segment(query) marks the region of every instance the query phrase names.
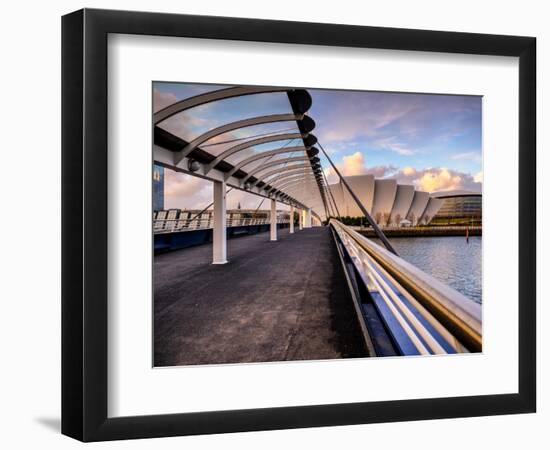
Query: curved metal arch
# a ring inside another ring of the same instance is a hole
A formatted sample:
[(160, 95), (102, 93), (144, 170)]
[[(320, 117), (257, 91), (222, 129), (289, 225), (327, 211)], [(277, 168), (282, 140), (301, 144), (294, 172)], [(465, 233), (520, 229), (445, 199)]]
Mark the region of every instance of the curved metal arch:
[(273, 186), (266, 190), (266, 192), (268, 196), (275, 192), (285, 192), (286, 190), (289, 186), (300, 185), (305, 189), (306, 184), (305, 183), (309, 180), (307, 180), (303, 178), (299, 178), (301, 179), (297, 179), (291, 180), (278, 186)]
[(238, 152), (254, 146), (259, 145), (266, 143), (284, 140), (295, 139), (300, 139), (304, 136), (300, 133), (284, 133), (271, 136), (262, 137), (245, 142), (234, 146), (226, 150), (219, 155), (210, 163), (205, 167), (204, 173), (205, 175), (211, 170), (220, 162), (230, 156)]
[(314, 181), (316, 181), (312, 178), (302, 177), (301, 178), (289, 181), (286, 182), (278, 186), (273, 187), (269, 190), (266, 192), (269, 194), (275, 190), (283, 191), (283, 190), (295, 185), (301, 184), (305, 182)]
[(235, 165), (230, 171), (225, 174), (225, 180), (229, 179), (232, 175), (243, 167), (255, 161), (272, 156), (287, 153), (294, 153), (298, 151), (304, 152), (308, 149), (302, 146), (298, 146), (292, 147), (281, 148), (259, 153), (244, 159)]
[(306, 195), (310, 195), (310, 198), (314, 198), (311, 193), (307, 194), (305, 191), (309, 189), (313, 189), (313, 186), (308, 185), (306, 180), (294, 180), (293, 182), (285, 185), (273, 188), (266, 192), (266, 196), (270, 197), (274, 194), (279, 195), (286, 193), (288, 189), (300, 189), (300, 192), (295, 192), (294, 195), (302, 198)]
[(308, 163), (304, 164), (290, 165), (284, 165), (286, 166), (273, 170), (269, 171), (256, 181), (252, 183), (252, 187), (256, 186), (260, 182), (269, 183), (268, 178), (274, 175), (284, 173), (288, 173), (291, 171), (301, 169), (306, 169), (312, 166)]
[(263, 171), (269, 168), (284, 164), (287, 164), (291, 162), (302, 162), (309, 161), (309, 158), (306, 156), (302, 157), (301, 156), (297, 157), (293, 157), (281, 159), (264, 163), (260, 165), (256, 168), (247, 174), (247, 176), (243, 179), (242, 183), (245, 183), (249, 178), (253, 176), (257, 178), (259, 177), (258, 173)]
[(312, 172), (308, 172), (301, 170), (300, 172), (296, 172), (292, 174), (288, 174), (284, 173), (275, 179), (273, 179), (269, 181), (264, 180), (265, 183), (271, 185), (269, 186), (274, 187), (292, 179), (297, 179), (301, 177), (302, 178), (313, 176)]
[(262, 124), (289, 121), (297, 121), (302, 120), (305, 116), (292, 113), (285, 114), (278, 114), (248, 118), (225, 124), (210, 130), (197, 137), (189, 143), (181, 150), (174, 155), (174, 163), (177, 164), (197, 147), (201, 144), (212, 138), (230, 131), (251, 126)]
[(282, 92), (299, 97), (302, 96), (298, 105), (303, 114), (311, 107), (311, 96), (306, 90), (300, 89), (293, 89), (277, 87), (245, 86), (236, 86), (200, 94), (177, 102), (166, 107), (160, 110), (153, 115), (153, 122), (156, 125), (174, 115), (197, 106), (203, 105), (215, 101), (256, 94)]
[(306, 167), (299, 168), (294, 170), (285, 170), (277, 172), (278, 175), (270, 179), (265, 178), (265, 177), (260, 180), (267, 184), (272, 185), (284, 179), (295, 176), (300, 175), (309, 175), (313, 172)]
[[(288, 196), (292, 196), (297, 194), (292, 194), (293, 192), (301, 187), (303, 192), (303, 184), (296, 182), (289, 186), (284, 187), (284, 191)], [(313, 188), (316, 193), (319, 191), (315, 188), (318, 186), (313, 186), (310, 184), (314, 181), (312, 180), (302, 180), (310, 186), (307, 186)], [(282, 187), (278, 188), (282, 190)]]
[(209, 92), (191, 97), (172, 104), (156, 112), (153, 117), (154, 124), (156, 125), (174, 115), (197, 106), (203, 105), (212, 102), (237, 97), (255, 94), (277, 92), (285, 92), (289, 89), (270, 87), (246, 87), (238, 86)]
[[(290, 186), (288, 186), (284, 187), (284, 192), (290, 194), (288, 195), (293, 195), (302, 194), (305, 186), (309, 188), (313, 189), (313, 191), (308, 193), (310, 195), (317, 193), (318, 193), (316, 186), (312, 185), (312, 180), (303, 180), (305, 184), (298, 183), (298, 182), (294, 183)], [(296, 192), (299, 188), (301, 192)]]

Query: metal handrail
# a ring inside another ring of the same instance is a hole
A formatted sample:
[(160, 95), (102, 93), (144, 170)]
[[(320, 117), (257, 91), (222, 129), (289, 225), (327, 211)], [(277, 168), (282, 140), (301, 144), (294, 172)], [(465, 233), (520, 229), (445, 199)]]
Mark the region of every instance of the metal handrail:
[[(356, 255), (358, 262), (370, 264), (375, 263), (394, 279), (407, 293), (433, 316), (444, 328), (449, 333), (456, 337), (468, 350), (479, 352), (482, 348), (482, 313), (481, 306), (450, 287), (419, 269), (351, 228), (332, 218), (330, 223), (343, 240), (354, 244), (350, 246), (360, 249), (360, 255)], [(359, 265), (358, 271), (369, 269)], [(371, 279), (377, 277), (371, 275)]]
[[(436, 226), (386, 226), (381, 228), (385, 231), (404, 230), (423, 230), (427, 229), (448, 230), (455, 230), (462, 231), (468, 229), (474, 231), (481, 230), (484, 228), (480, 225), (438, 225)], [(347, 225), (356, 230), (367, 230), (370, 228), (366, 226), (356, 225)]]
[[(169, 219), (153, 219), (153, 230), (155, 234), (168, 233), (183, 231), (190, 231), (204, 229), (208, 229), (213, 227), (213, 216), (212, 217), (183, 219), (184, 218)], [(271, 223), (269, 218), (226, 218), (226, 227), (263, 225)], [(289, 223), (289, 218), (281, 217), (276, 219), (278, 224), (284, 224)]]

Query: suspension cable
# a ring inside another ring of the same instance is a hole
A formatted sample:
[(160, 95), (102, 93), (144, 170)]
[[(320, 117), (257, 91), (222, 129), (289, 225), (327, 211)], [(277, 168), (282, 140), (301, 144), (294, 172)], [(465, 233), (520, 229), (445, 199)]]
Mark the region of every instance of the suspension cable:
[(394, 249), (387, 238), (378, 225), (373, 219), (368, 212), (362, 203), (351, 188), (345, 179), (340, 173), (335, 164), (334, 164), (321, 144), (318, 141), (318, 145), (338, 176), (340, 180), (352, 197), (371, 226), (372, 226), (377, 236), (382, 242), (387, 249), (394, 254), (398, 256), (397, 252)]

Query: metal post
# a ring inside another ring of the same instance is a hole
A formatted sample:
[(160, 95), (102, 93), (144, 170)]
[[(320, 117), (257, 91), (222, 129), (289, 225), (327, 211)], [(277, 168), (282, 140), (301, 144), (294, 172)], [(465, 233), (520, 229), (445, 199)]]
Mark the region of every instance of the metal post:
[(213, 181), (213, 212), (214, 216), (213, 231), (213, 264), (223, 264), (227, 263), (227, 247), (226, 224), (226, 183), (223, 181)]
[(277, 241), (277, 219), (276, 200), (271, 198), (270, 226), (270, 241)]
[(289, 233), (292, 234), (294, 233), (294, 207), (292, 204), (290, 207), (290, 216), (289, 229)]
[(312, 221), (311, 208), (308, 208), (306, 212), (305, 210), (305, 222), (304, 227), (307, 228), (311, 228), (312, 224)]

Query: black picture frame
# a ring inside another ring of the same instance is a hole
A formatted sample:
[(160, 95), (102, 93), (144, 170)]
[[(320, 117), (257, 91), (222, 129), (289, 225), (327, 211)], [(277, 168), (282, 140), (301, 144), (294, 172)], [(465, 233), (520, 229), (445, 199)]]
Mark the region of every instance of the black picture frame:
[[(356, 424), (535, 412), (536, 404), (536, 77), (536, 38), (479, 34), (232, 18), (84, 9), (62, 17), (62, 433), (83, 441), (91, 441)], [(298, 44), (510, 56), (519, 57), (519, 318), (519, 393), (509, 394), (307, 406), (107, 418), (107, 249), (107, 98), (107, 37), (110, 33), (201, 38)]]

